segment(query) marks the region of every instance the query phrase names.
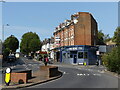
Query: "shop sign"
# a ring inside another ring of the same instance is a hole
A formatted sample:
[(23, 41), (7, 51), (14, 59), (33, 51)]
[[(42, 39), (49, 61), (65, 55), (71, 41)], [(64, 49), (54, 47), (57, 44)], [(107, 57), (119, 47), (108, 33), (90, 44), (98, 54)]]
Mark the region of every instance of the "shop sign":
[(82, 47), (78, 47), (79, 50), (82, 50), (84, 48)]

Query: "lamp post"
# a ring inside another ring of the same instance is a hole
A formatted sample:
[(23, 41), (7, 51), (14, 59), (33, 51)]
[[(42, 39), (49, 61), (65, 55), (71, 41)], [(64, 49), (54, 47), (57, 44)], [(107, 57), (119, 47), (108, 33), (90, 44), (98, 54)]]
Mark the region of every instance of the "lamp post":
[(5, 26), (9, 26), (9, 24), (5, 24), (7, 25), (2, 25), (2, 40), (4, 43), (4, 32)]

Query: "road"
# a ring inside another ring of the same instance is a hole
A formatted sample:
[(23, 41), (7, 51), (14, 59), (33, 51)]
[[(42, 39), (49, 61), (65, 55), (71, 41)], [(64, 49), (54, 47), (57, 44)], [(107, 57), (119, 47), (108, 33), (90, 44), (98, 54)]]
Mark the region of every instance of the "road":
[(118, 78), (110, 74), (108, 74), (103, 71), (100, 71), (105, 68), (101, 67), (97, 67), (95, 66), (87, 68), (86, 67), (74, 66), (59, 66), (59, 68), (62, 72), (63, 70), (63, 76), (60, 78), (56, 80), (41, 84), (36, 85), (28, 88), (25, 88), (25, 90), (31, 88), (118, 88)]
[[(46, 83), (40, 84), (26, 88), (25, 89), (25, 90), (31, 88), (117, 88), (118, 86), (118, 78), (110, 74), (108, 74), (103, 71), (105, 68), (101, 66), (99, 67), (95, 66), (87, 67), (82, 67), (79, 65), (68, 65), (58, 64), (54, 64), (57, 65), (59, 67), (59, 71), (60, 69), (63, 73), (63, 76), (60, 78), (56, 80), (51, 81)], [(37, 62), (33, 60), (27, 60), (26, 58), (22, 57), (17, 61), (18, 62), (13, 63), (13, 67), (12, 68), (13, 72), (15, 72), (19, 70), (21, 71), (22, 70), (31, 69), (33, 72), (39, 69), (39, 66), (42, 64), (39, 62)]]
[[(6, 64), (6, 68), (5, 66), (3, 70), (6, 71), (4, 70), (8, 67), (11, 67), (13, 73), (14, 72), (24, 70), (30, 69), (34, 72), (35, 71), (39, 68), (39, 66), (43, 64), (39, 63), (41, 62), (35, 61), (32, 59), (28, 59), (24, 57), (20, 57), (20, 59), (17, 59), (15, 62), (9, 63)], [(1, 69), (0, 71), (1, 73)], [(9, 66), (7, 66), (7, 65), (8, 65)]]

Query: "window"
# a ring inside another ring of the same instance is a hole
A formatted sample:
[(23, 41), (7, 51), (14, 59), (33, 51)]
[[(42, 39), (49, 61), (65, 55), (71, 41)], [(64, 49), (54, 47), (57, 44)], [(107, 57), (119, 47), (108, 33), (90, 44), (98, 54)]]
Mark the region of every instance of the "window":
[(73, 58), (73, 55), (71, 53), (70, 58)]
[(67, 57), (70, 58), (70, 53), (69, 54), (68, 52)]
[(66, 58), (66, 53), (63, 53), (63, 58)]
[(79, 59), (83, 58), (83, 52), (78, 52), (78, 58), (81, 58)]
[(84, 52), (84, 59), (88, 59), (86, 58), (88, 57), (87, 52)]

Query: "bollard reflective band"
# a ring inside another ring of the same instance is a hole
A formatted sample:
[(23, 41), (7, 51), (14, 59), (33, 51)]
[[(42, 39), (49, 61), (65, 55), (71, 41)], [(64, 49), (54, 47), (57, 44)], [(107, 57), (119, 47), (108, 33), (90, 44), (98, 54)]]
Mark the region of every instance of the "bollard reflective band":
[(6, 83), (10, 82), (10, 73), (6, 73), (5, 76), (5, 81)]

